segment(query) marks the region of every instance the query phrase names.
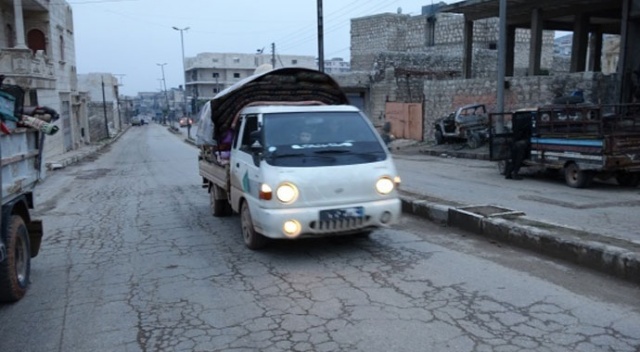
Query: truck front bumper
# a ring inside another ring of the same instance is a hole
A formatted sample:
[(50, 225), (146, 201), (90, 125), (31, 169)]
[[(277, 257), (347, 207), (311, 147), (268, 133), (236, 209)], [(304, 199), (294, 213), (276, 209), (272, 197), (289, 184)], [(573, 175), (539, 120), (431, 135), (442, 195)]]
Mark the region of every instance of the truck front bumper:
[[(251, 204), (250, 209), (255, 230), (268, 238), (285, 238), (289, 239), (311, 237), (319, 237), (354, 234), (390, 226), (398, 222), (401, 212), (401, 202), (399, 198), (387, 199), (362, 203), (342, 204), (336, 207), (318, 207), (275, 209), (260, 208), (257, 204)], [(362, 207), (362, 213), (357, 216), (331, 219), (321, 219), (320, 211), (351, 210)], [(300, 225), (300, 231), (294, 235), (285, 235), (284, 224), (288, 221), (294, 221)]]

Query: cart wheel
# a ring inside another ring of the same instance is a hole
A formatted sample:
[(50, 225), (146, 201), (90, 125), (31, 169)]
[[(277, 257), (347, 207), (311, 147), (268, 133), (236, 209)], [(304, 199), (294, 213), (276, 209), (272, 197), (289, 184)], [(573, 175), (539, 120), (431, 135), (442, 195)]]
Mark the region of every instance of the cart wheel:
[(565, 167), (564, 171), (565, 177), (565, 181), (568, 186), (575, 188), (584, 188), (588, 186), (591, 182), (593, 178), (592, 174), (584, 170), (580, 170), (577, 164), (571, 163)]
[(22, 218), (17, 215), (12, 215), (9, 220), (9, 224), (6, 232), (2, 236), (7, 248), (7, 258), (0, 265), (0, 302), (14, 302), (20, 300), (25, 294), (29, 283), (30, 273), (30, 247), (29, 238), (26, 226)]

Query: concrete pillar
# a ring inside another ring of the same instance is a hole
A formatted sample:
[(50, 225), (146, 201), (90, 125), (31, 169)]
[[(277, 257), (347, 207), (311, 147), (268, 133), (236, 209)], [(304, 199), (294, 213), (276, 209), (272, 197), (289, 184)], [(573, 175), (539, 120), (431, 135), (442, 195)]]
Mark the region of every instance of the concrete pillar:
[(506, 59), (505, 76), (512, 77), (514, 76), (515, 58), (515, 50), (516, 30), (516, 26), (508, 26), (507, 30), (506, 43)]
[(463, 53), (463, 66), (462, 68), (463, 78), (467, 79), (472, 78), (472, 69), (473, 41), (473, 21), (467, 20), (465, 16), (464, 27), (464, 36), (463, 40), (464, 44)]
[(586, 69), (586, 59), (588, 46), (589, 26), (589, 16), (585, 14), (577, 14), (575, 23), (574, 24), (572, 48), (570, 72), (584, 72)]
[[(621, 20), (621, 24), (620, 55), (618, 65), (616, 91), (620, 103), (628, 103), (634, 101), (634, 93), (638, 93), (637, 89), (640, 89), (640, 76), (634, 72), (640, 72), (640, 43), (637, 39), (640, 35), (640, 20), (631, 15), (640, 12), (640, 0), (622, 0), (623, 5)], [(635, 98), (636, 102), (640, 101)]]
[(589, 47), (589, 59), (588, 63), (589, 71), (596, 72), (602, 72), (602, 62), (603, 40), (603, 35), (602, 30), (598, 28), (597, 30), (591, 33)]
[(528, 73), (529, 76), (535, 76), (540, 74), (541, 58), (542, 47), (543, 31), (543, 20), (542, 11), (538, 8), (532, 10), (531, 15), (531, 32), (530, 49)]
[(27, 49), (28, 47), (26, 46), (25, 37), (24, 23), (22, 7), (22, 0), (13, 0), (14, 8), (15, 25), (16, 31), (15, 29), (16, 35), (16, 44), (15, 48), (22, 49)]

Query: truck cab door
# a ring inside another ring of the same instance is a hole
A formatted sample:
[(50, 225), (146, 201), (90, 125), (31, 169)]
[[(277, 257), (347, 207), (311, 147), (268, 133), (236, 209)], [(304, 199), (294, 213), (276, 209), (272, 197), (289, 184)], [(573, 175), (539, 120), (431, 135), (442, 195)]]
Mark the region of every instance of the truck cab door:
[(262, 182), (260, 172), (259, 163), (256, 163), (255, 150), (252, 145), (255, 141), (255, 132), (258, 131), (258, 115), (254, 114), (252, 115), (244, 115), (240, 117), (241, 121), (240, 127), (236, 134), (232, 148), (232, 153), (230, 161), (230, 170), (231, 198), (235, 209), (239, 204), (239, 200), (242, 195), (253, 198), (257, 198), (259, 193), (259, 187)]

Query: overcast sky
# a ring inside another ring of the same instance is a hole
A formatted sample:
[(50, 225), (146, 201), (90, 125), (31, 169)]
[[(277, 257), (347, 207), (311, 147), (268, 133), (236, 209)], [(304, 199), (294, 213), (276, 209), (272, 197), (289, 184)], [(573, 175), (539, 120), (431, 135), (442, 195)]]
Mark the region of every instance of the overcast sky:
[[(253, 53), (264, 47), (265, 53), (270, 53), (271, 43), (275, 43), (277, 53), (292, 55), (311, 55), (317, 58), (317, 0), (67, 0), (73, 10), (77, 73), (109, 73), (121, 75), (121, 94), (134, 95), (141, 91), (161, 91), (162, 68), (157, 64), (163, 64), (167, 88), (183, 85), (181, 44), (180, 33), (171, 27), (191, 28), (183, 32), (185, 57), (192, 57), (204, 52)], [(440, 2), (435, 0), (323, 0), (325, 36), (324, 51), (325, 59), (340, 57), (350, 61), (350, 19), (381, 13), (396, 13), (400, 7), (404, 14), (419, 15), (423, 6)], [(446, 0), (446, 4), (458, 1)]]

